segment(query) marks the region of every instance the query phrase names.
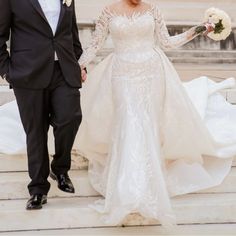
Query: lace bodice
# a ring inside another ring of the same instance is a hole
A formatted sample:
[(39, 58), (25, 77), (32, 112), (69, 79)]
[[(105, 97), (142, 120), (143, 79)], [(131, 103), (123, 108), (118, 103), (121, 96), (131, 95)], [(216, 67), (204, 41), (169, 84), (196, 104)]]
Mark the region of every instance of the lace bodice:
[(158, 7), (152, 6), (150, 9), (142, 13), (135, 13), (131, 16), (122, 15), (118, 15), (110, 11), (109, 8), (105, 8), (99, 18), (96, 25), (96, 29), (94, 33), (92, 41), (88, 48), (84, 52), (82, 56), (79, 61), (80, 64), (84, 66), (88, 65), (94, 58), (96, 55), (97, 51), (101, 49), (109, 33), (110, 32), (115, 48), (116, 53), (130, 52), (134, 52), (139, 53), (153, 49), (157, 45), (164, 49), (176, 48), (181, 46), (191, 40), (196, 36), (194, 27), (184, 33), (174, 36), (170, 36), (167, 29), (165, 22), (161, 13)]

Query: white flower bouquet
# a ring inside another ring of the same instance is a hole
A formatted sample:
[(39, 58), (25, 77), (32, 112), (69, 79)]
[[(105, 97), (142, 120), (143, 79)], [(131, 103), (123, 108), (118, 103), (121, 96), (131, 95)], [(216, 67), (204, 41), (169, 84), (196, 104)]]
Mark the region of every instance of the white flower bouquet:
[(196, 27), (196, 33), (206, 33), (207, 36), (212, 39), (216, 41), (225, 40), (230, 34), (232, 30), (231, 20), (227, 13), (219, 9), (212, 7), (213, 8), (209, 8), (205, 13), (205, 19), (204, 19), (206, 23), (204, 25)]

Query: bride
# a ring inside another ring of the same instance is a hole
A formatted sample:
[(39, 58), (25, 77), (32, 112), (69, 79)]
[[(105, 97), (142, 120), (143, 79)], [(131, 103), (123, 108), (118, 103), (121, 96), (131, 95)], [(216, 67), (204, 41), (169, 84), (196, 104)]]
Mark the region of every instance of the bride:
[[(107, 224), (119, 224), (128, 214), (136, 212), (147, 218), (156, 219), (163, 225), (176, 224), (176, 219), (172, 209), (170, 197), (197, 191), (221, 184), (231, 167), (233, 157), (236, 153), (236, 108), (227, 102), (219, 93), (221, 89), (230, 88), (235, 85), (234, 79), (230, 79), (218, 84), (204, 77), (199, 78), (188, 83), (182, 84), (173, 66), (161, 49), (170, 49), (180, 47), (197, 36), (194, 27), (182, 34), (170, 37), (159, 8), (139, 0), (122, 0), (105, 8), (97, 21), (96, 30), (91, 44), (84, 53), (79, 61), (82, 67), (86, 67), (94, 58), (97, 52), (102, 46), (109, 32), (115, 45), (115, 51), (104, 60), (90, 73), (82, 91), (83, 121), (74, 146), (81, 154), (89, 159), (89, 177), (93, 187), (105, 197), (90, 206), (100, 213)], [(25, 147), (24, 136), (15, 102), (11, 102), (0, 107), (0, 153), (19, 153)]]

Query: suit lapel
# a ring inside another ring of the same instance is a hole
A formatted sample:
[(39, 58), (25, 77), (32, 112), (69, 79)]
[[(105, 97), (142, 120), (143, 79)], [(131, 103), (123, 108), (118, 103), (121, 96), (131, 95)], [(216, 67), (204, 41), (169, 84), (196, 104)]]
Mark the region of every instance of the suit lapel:
[(63, 0), (59, 0), (61, 1), (61, 9), (59, 18), (57, 26), (57, 30), (55, 31), (57, 31), (62, 21), (66, 11), (65, 7), (66, 7), (64, 3), (63, 5)]
[(38, 1), (39, 0), (30, 0), (31, 3), (34, 8), (45, 21), (49, 26), (49, 23), (40, 5)]
[[(39, 0), (30, 0), (31, 3), (34, 8), (44, 20), (48, 25), (50, 28), (51, 29), (50, 25), (40, 5), (38, 1)], [(57, 31), (62, 21), (66, 11), (66, 6), (67, 5), (63, 4), (63, 0), (60, 0), (61, 4), (61, 9), (58, 22), (57, 28), (56, 32)]]

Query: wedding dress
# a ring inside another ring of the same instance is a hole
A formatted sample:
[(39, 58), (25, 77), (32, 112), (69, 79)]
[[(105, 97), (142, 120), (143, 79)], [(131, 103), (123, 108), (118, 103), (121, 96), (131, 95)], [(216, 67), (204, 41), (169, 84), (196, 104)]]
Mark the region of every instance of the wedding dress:
[[(236, 107), (230, 104), (218, 92), (223, 89), (235, 86), (235, 79), (228, 79), (221, 83), (216, 83), (204, 77), (182, 84), (173, 66), (160, 48), (176, 48), (186, 43), (193, 38), (194, 28), (181, 35), (170, 37), (158, 7), (152, 7), (150, 10), (130, 16), (116, 14), (105, 8), (97, 23), (96, 30), (91, 44), (80, 59), (80, 63), (86, 66), (94, 59), (96, 53), (102, 46), (109, 32), (115, 45), (114, 52), (96, 66), (94, 70), (90, 73), (81, 93), (83, 116), (83, 120), (74, 147), (82, 154), (89, 159), (89, 178), (94, 188), (106, 198), (94, 203), (91, 207), (100, 213), (107, 224), (119, 224), (130, 213), (138, 212), (145, 217), (159, 220), (163, 225), (175, 224), (176, 220), (171, 205), (170, 197), (197, 191), (218, 185), (222, 182), (231, 169), (232, 158), (236, 153)], [(15, 153), (24, 152), (25, 145), (23, 132), (15, 101), (0, 107), (0, 153)]]

